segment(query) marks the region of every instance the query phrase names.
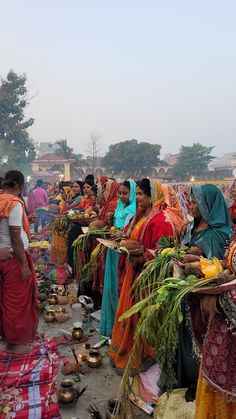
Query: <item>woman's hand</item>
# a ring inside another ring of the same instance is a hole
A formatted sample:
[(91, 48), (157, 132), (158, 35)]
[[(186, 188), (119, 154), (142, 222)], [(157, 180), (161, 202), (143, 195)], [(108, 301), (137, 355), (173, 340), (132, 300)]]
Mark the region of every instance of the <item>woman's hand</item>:
[(36, 220), (36, 215), (34, 214), (32, 214), (28, 216), (28, 220), (30, 224), (34, 223)]
[(185, 254), (184, 256), (183, 254), (182, 263), (184, 264), (193, 262), (197, 262), (200, 261), (200, 256), (189, 254)]
[(90, 228), (94, 229), (96, 228), (101, 229), (105, 227), (106, 225), (107, 224), (103, 221), (98, 220), (96, 221), (92, 221), (89, 225)]
[(218, 276), (219, 281), (223, 284), (224, 283), (228, 283), (236, 279), (235, 276), (236, 275), (229, 270), (227, 269), (225, 270), (221, 273)]
[(192, 274), (197, 276), (202, 277), (204, 276), (203, 271), (202, 273), (200, 262), (197, 261), (197, 262), (184, 263), (183, 265), (184, 271), (187, 276)]
[(198, 256), (202, 256), (203, 254), (202, 250), (198, 247), (196, 246), (191, 247), (190, 249), (188, 249), (186, 253), (189, 254)]
[(28, 264), (28, 263), (27, 259), (22, 265), (22, 268), (21, 268), (23, 280), (26, 280), (30, 278), (32, 274)]

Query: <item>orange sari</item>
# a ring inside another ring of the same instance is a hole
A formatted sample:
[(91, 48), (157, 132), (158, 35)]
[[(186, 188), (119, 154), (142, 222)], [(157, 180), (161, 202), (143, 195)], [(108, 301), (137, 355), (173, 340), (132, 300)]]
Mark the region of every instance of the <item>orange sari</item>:
[[(129, 357), (130, 352), (133, 346), (136, 329), (139, 318), (138, 313), (119, 323), (119, 317), (129, 309), (130, 309), (135, 302), (130, 290), (135, 280), (141, 271), (142, 266), (135, 268), (130, 260), (127, 258), (125, 272), (114, 327), (113, 326), (112, 340), (110, 352), (110, 358), (115, 365), (118, 371), (122, 370), (126, 367)], [(161, 237), (166, 236), (173, 236), (173, 229), (170, 223), (165, 220), (164, 211), (160, 208), (156, 208), (156, 213), (152, 217), (151, 213), (147, 216), (142, 218), (134, 225), (130, 234), (130, 238), (133, 240), (139, 241), (143, 244), (145, 249), (144, 256), (144, 262), (152, 257), (147, 249), (156, 250), (157, 248), (157, 244)], [(140, 358), (153, 357), (154, 353), (149, 346), (147, 342), (143, 343), (140, 340), (139, 354)], [(133, 363), (132, 368), (137, 368), (137, 365), (140, 365), (140, 360), (136, 359)]]
[[(112, 342), (110, 352), (110, 356), (111, 360), (115, 363), (116, 368), (123, 370), (126, 366), (129, 356), (129, 354), (133, 346), (133, 335), (135, 332), (138, 322), (139, 318), (138, 313), (121, 322), (118, 321), (119, 317), (125, 312), (132, 307), (133, 303), (133, 299), (130, 290), (134, 281), (136, 274), (134, 270), (132, 262), (128, 260), (126, 262), (126, 272), (124, 277), (123, 284), (118, 307), (116, 314), (116, 317), (112, 335)], [(147, 217), (143, 217), (134, 227), (130, 235), (130, 239), (138, 241), (140, 240), (143, 225)], [(130, 331), (134, 332), (131, 335)]]

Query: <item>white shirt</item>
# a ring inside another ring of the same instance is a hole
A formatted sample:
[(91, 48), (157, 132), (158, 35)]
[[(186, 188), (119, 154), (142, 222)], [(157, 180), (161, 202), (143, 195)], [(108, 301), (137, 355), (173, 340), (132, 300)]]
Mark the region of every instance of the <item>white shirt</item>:
[(11, 211), (8, 218), (4, 218), (0, 219), (0, 247), (12, 247), (10, 236), (10, 233), (9, 226), (12, 226), (21, 227), (21, 237), (25, 249), (28, 249), (29, 242), (28, 237), (23, 227), (22, 216), (23, 218), (23, 210), (22, 206), (19, 202)]

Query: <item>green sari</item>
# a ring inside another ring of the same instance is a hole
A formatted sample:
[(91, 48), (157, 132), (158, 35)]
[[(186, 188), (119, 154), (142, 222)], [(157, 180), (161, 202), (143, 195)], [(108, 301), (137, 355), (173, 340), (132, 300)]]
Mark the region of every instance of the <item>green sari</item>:
[(192, 193), (197, 201), (198, 207), (202, 217), (207, 223), (208, 227), (203, 230), (195, 230), (192, 235), (191, 244), (200, 248), (208, 259), (212, 258), (214, 256), (220, 259), (222, 259), (224, 255), (232, 228), (232, 225), (228, 208), (222, 193), (215, 185), (208, 184), (206, 185), (192, 187)]

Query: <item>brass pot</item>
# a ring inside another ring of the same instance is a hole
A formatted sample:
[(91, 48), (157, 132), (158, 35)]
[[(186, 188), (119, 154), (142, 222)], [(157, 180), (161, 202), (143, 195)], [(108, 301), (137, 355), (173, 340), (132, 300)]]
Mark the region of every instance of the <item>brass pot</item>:
[(50, 309), (51, 310), (47, 310), (44, 315), (44, 318), (46, 322), (53, 322), (55, 319), (55, 315), (54, 310)]
[(92, 368), (94, 368), (99, 367), (102, 363), (102, 358), (101, 353), (97, 350), (94, 349), (90, 351), (88, 356), (87, 359), (87, 365)]
[(73, 380), (68, 379), (64, 379), (61, 383), (58, 393), (58, 398), (59, 402), (64, 403), (71, 403), (75, 401), (78, 391), (78, 389), (75, 389)]
[(57, 294), (50, 294), (48, 298), (48, 301), (49, 305), (54, 305), (58, 303), (58, 298)]
[(75, 342), (79, 342), (83, 337), (83, 329), (80, 327), (74, 327), (72, 333), (72, 337)]

